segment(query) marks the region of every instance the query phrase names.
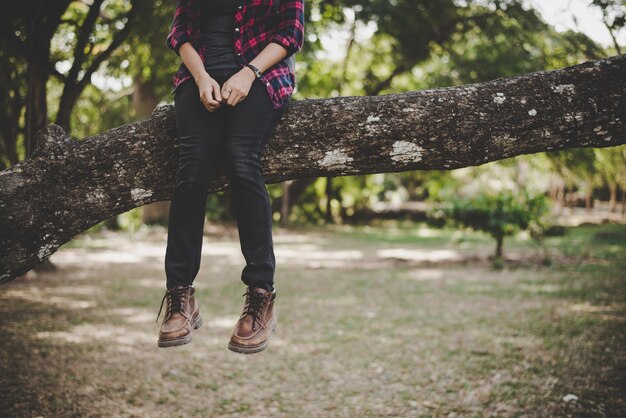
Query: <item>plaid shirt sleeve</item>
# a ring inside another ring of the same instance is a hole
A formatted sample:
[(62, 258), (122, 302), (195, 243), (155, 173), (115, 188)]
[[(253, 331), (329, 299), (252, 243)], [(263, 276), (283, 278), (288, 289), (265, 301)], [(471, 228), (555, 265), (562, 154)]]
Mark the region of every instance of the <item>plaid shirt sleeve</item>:
[(286, 48), (288, 53), (287, 58), (302, 48), (304, 40), (304, 0), (282, 0), (280, 6), (280, 13), (281, 19), (276, 32), (270, 38), (268, 42), (274, 42)]
[(166, 43), (169, 48), (176, 52), (176, 54), (180, 56), (179, 48), (183, 43), (190, 41), (190, 37), (187, 29), (189, 20), (189, 0), (177, 0), (177, 4), (174, 17), (169, 34), (166, 39)]

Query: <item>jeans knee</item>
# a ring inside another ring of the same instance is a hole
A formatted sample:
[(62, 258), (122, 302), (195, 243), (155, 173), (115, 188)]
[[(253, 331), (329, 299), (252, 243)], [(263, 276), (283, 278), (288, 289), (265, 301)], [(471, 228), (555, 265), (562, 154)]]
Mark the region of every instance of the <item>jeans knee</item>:
[(261, 160), (257, 153), (238, 153), (236, 155), (231, 155), (228, 161), (228, 170), (231, 178), (246, 179), (250, 178), (254, 179), (260, 176), (262, 167)]
[(201, 188), (208, 188), (210, 181), (210, 173), (208, 169), (204, 167), (197, 165), (184, 165), (179, 168), (177, 175), (176, 186), (186, 185), (193, 186)]

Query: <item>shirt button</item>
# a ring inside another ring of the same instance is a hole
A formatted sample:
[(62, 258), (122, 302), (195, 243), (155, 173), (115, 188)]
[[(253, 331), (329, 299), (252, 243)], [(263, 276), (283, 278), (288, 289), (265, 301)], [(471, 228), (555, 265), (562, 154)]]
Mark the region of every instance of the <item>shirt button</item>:
[(265, 84), (268, 86), (270, 86), (270, 83), (268, 82)]
[(238, 33), (239, 29), (238, 27), (234, 29), (236, 30), (234, 31), (237, 31)]
[(240, 56), (241, 54), (239, 51), (236, 55)]
[(238, 9), (242, 9), (242, 8), (241, 4), (239, 7), (238, 5)]

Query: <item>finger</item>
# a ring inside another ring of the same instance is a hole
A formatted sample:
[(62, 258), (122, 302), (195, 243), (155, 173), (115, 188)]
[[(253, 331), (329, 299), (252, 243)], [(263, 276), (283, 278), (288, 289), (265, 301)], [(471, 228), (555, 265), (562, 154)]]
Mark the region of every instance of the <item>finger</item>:
[(209, 103), (210, 106), (215, 109), (221, 105), (221, 102), (218, 101), (212, 98), (211, 99)]
[(224, 92), (222, 96), (223, 98), (222, 103), (226, 105), (227, 103), (228, 105), (229, 101), (233, 94), (232, 92)]
[(222, 101), (222, 97), (221, 95), (220, 88), (219, 84), (215, 83), (214, 85), (213, 83), (213, 89), (216, 100), (220, 102)]
[(213, 93), (209, 94), (208, 93), (207, 101), (209, 105), (214, 106), (218, 105), (220, 103), (217, 100), (213, 99), (212, 94)]
[(240, 96), (238, 91), (234, 90), (231, 92), (231, 96), (229, 96), (228, 103), (229, 105), (233, 106), (237, 103), (239, 96)]
[(236, 103), (237, 104), (241, 103), (242, 101), (246, 99), (247, 96), (248, 95), (242, 92), (239, 96), (239, 97)]
[(201, 101), (204, 106), (208, 111), (212, 111), (215, 110), (215, 106), (213, 106), (207, 101), (205, 96), (203, 96), (202, 98), (201, 96)]

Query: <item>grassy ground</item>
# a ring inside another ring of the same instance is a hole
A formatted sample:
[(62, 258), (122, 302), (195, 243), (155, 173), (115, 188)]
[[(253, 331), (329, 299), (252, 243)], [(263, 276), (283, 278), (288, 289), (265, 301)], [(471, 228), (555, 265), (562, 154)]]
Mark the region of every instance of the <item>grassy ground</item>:
[(620, 416), (626, 409), (626, 276), (626, 226), (610, 225), (569, 228), (565, 236), (549, 238), (541, 249), (522, 236), (504, 242), (509, 261), (503, 270), (494, 270), (486, 258), (493, 250), (494, 242), (480, 234), (430, 230), (415, 224), (379, 227), (283, 230), (274, 228), (278, 326), (267, 351), (249, 356), (229, 352), (226, 345), (243, 304), (244, 285), (239, 279), (243, 262), (236, 234), (205, 237), (201, 270), (195, 282), (204, 323), (189, 345), (159, 350), (156, 343), (159, 326), (155, 321), (164, 288), (163, 262), (166, 233), (162, 228), (130, 235), (105, 233), (82, 235), (51, 256), (59, 271), (14, 281), (0, 288), (0, 334), (0, 416), (151, 416), (329, 417), (504, 416)]

